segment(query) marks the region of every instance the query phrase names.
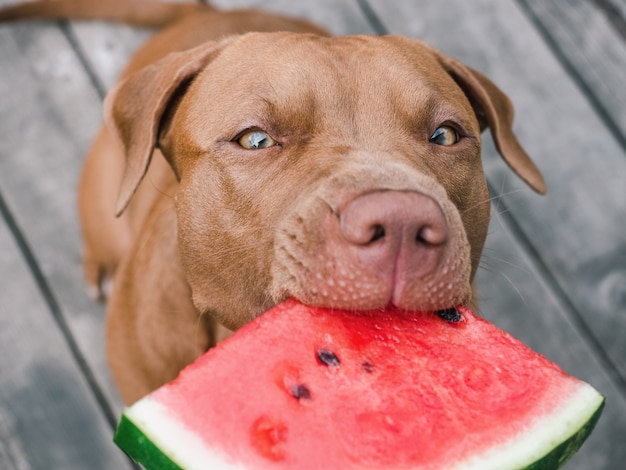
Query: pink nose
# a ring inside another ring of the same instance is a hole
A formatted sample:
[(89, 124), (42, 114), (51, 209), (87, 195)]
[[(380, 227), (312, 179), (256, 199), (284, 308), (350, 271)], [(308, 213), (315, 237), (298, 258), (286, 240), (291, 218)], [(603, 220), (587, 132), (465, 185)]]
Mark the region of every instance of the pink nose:
[(389, 190), (370, 193), (357, 197), (348, 204), (340, 214), (340, 232), (355, 255), (372, 268), (384, 271), (392, 270), (395, 282), (403, 283), (415, 277), (423, 275), (435, 269), (439, 255), (448, 238), (448, 225), (439, 204), (429, 197), (420, 193), (408, 191), (393, 191)]

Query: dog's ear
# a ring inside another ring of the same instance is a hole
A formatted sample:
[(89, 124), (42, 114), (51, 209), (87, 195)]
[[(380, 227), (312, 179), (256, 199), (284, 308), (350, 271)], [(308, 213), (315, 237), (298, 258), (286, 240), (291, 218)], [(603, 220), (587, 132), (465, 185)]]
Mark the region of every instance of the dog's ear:
[(163, 59), (136, 72), (123, 81), (107, 95), (104, 105), (105, 120), (110, 130), (122, 144), (126, 157), (126, 164), (116, 206), (116, 215), (120, 215), (125, 209), (147, 171), (154, 150), (158, 142), (160, 130), (167, 125), (167, 117), (173, 114), (171, 108), (196, 75), (217, 56), (230, 40), (225, 40), (207, 44), (182, 52), (172, 53)]
[(514, 113), (511, 101), (493, 82), (483, 75), (452, 58), (437, 52), (438, 60), (465, 93), (475, 111), (482, 130), (489, 127), (497, 149), (505, 161), (519, 177), (538, 193), (545, 194), (547, 190), (543, 177), (538, 169), (519, 143), (512, 129)]

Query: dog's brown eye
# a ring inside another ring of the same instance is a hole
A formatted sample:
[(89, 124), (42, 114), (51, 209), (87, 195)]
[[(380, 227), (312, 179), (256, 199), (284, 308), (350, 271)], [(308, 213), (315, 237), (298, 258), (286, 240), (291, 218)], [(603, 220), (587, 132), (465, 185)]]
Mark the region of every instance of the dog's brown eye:
[(246, 132), (237, 139), (238, 144), (245, 149), (252, 150), (263, 149), (278, 145), (278, 143), (267, 134), (263, 131), (259, 130), (253, 130)]
[(458, 142), (459, 138), (458, 134), (455, 129), (449, 126), (443, 125), (436, 129), (435, 131), (429, 139), (432, 143), (443, 146), (449, 146), (453, 145)]

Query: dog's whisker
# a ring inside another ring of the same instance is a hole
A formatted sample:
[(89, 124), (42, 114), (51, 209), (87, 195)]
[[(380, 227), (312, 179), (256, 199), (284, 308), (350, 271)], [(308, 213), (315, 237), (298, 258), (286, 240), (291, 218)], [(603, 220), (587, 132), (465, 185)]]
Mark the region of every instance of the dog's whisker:
[(494, 208), (493, 208), (495, 213), (499, 213), (500, 211), (500, 204), (503, 199), (505, 195), (504, 190), (506, 179), (504, 176), (501, 181), (500, 188), (497, 199), (492, 199), (492, 202), (495, 201)]
[(500, 208), (498, 211), (494, 210), (493, 215), (497, 217), (504, 214), (507, 214), (512, 211), (510, 207), (508, 207), (504, 209)]
[(486, 272), (500, 276), (513, 288), (525, 305), (527, 305), (527, 301), (519, 288), (513, 280), (505, 273), (500, 269), (495, 266), (496, 263), (500, 264), (504, 264), (529, 275), (530, 271), (528, 269), (510, 260), (499, 257), (494, 257), (489, 255), (489, 249), (486, 249), (484, 254), (481, 258), (477, 268)]
[[(200, 312), (196, 320), (194, 329), (195, 337), (194, 339), (196, 343), (199, 341), (204, 334), (204, 328), (202, 324), (205, 320), (205, 318), (208, 314), (204, 312)], [(215, 341), (215, 337), (213, 340)]]
[(506, 197), (524, 191), (521, 189), (516, 189), (506, 192), (500, 192), (494, 195), (490, 195), (488, 198), (478, 202), (475, 204), (463, 210), (460, 214), (464, 215), (468, 212), (479, 209), (482, 206), (488, 203), (494, 204), (494, 212), (499, 210), (498, 204), (500, 200)]
[(527, 300), (520, 289), (512, 279), (507, 275), (501, 271), (497, 270), (494, 270), (493, 273), (503, 278), (513, 289), (522, 301), (525, 306), (528, 306)]
[(158, 184), (154, 181), (153, 177), (149, 174), (148, 173), (144, 179), (158, 194), (168, 199), (174, 200), (174, 195), (171, 194), (165, 190)]
[(530, 274), (530, 270), (528, 268), (516, 263), (513, 261), (505, 258), (499, 257), (494, 257), (489, 255), (489, 249), (485, 249), (485, 253), (481, 259), (479, 265), (479, 267), (481, 263), (486, 263), (489, 261), (498, 262), (496, 263), (504, 264), (513, 268), (526, 274)]

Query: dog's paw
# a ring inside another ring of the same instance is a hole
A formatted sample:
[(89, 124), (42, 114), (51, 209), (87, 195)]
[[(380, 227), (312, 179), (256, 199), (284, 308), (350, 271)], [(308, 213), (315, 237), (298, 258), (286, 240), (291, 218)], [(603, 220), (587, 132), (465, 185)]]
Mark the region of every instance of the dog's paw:
[(104, 302), (111, 296), (113, 289), (113, 279), (109, 269), (98, 263), (91, 262), (84, 260), (83, 263), (83, 267), (87, 294), (94, 302)]
[(111, 296), (113, 289), (113, 283), (112, 279), (107, 277), (100, 283), (96, 285), (91, 284), (87, 284), (86, 289), (87, 295), (95, 302), (104, 302)]

